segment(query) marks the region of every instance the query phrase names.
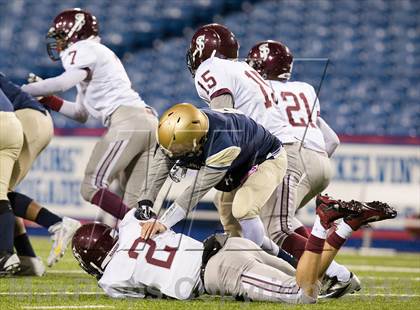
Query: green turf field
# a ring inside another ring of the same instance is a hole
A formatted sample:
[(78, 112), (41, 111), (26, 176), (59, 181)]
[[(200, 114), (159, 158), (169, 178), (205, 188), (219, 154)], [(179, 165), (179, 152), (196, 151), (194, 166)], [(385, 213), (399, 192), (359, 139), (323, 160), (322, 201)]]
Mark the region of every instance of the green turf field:
[[(408, 254), (398, 254), (394, 256), (374, 256), (342, 255), (338, 257), (338, 261), (347, 265), (358, 275), (362, 282), (363, 288), (358, 294), (347, 296), (337, 300), (321, 301), (316, 305), (295, 306), (271, 303), (249, 302), (236, 302), (229, 298), (223, 298), (204, 296), (197, 300), (184, 302), (169, 300), (113, 300), (105, 296), (97, 286), (95, 279), (82, 273), (72, 256), (71, 251), (68, 251), (63, 259), (52, 268), (47, 270), (47, 275), (43, 277), (11, 278), (0, 278), (0, 310), (15, 309), (159, 309), (274, 309), (282, 308), (287, 309), (355, 309), (359, 310), (370, 309), (420, 309), (420, 255)], [(48, 254), (50, 247), (49, 239), (44, 238), (33, 238), (38, 255), (45, 259)]]

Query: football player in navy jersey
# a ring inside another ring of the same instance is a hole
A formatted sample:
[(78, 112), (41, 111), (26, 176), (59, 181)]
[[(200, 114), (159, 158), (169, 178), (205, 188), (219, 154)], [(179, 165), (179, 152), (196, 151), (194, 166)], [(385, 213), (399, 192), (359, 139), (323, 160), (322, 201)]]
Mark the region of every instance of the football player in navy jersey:
[(14, 244), (20, 261), (20, 275), (36, 275), (40, 276), (45, 273), (45, 268), (41, 260), (37, 258), (28, 238), (22, 219), (23, 218), (33, 221), (42, 226), (48, 229), (54, 242), (53, 246), (47, 261), (50, 267), (61, 258), (74, 233), (81, 224), (77, 221), (66, 217), (62, 218), (39, 205), (31, 198), (14, 190), (26, 176), (35, 160), (42, 151), (49, 143), (53, 134), (53, 123), (48, 111), (40, 102), (26, 92), (22, 91), (20, 87), (11, 82), (5, 75), (0, 73), (0, 89), (9, 101), (15, 114), (21, 125), (23, 136), (23, 144), (20, 153), (13, 166), (9, 184), (7, 196), (16, 217), (16, 228), (14, 240)]
[(152, 206), (171, 169), (175, 164), (180, 167), (198, 170), (197, 179), (175, 201), (156, 223), (151, 222), (143, 224), (142, 237), (144, 238), (169, 229), (179, 221), (185, 218), (189, 212), (210, 189), (215, 188), (229, 195), (229, 208), (224, 208), (223, 212), (230, 213), (221, 217), (225, 230), (232, 236), (242, 236), (253, 241), (264, 249), (275, 255), (279, 255), (279, 249), (265, 234), (264, 228), (259, 216), (260, 210), (275, 189), (281, 182), (287, 165), (285, 152), (280, 141), (263, 127), (237, 110), (229, 109), (218, 110), (198, 109), (190, 104), (183, 103), (173, 106), (161, 116), (157, 132), (159, 147), (156, 152), (143, 188), (137, 212), (138, 219), (142, 217), (142, 212)]
[(0, 265), (0, 276), (4, 275), (13, 274), (18, 271), (19, 265), (19, 259), (13, 251), (13, 243), (15, 219), (7, 194), (12, 174), (13, 167), (21, 151), (23, 143), (23, 135), (21, 125), (14, 112), (13, 106), (10, 101), (1, 89), (0, 90), (0, 177)]

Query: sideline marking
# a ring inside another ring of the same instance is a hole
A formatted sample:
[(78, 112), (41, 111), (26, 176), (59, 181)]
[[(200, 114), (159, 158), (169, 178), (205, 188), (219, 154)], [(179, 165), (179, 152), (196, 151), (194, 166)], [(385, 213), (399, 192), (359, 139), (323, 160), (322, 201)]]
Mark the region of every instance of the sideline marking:
[(65, 306), (22, 306), (23, 309), (86, 309), (111, 308), (115, 308), (114, 306), (108, 305), (89, 305), (71, 306), (67, 306), (63, 305)]
[(345, 296), (354, 297), (358, 297), (362, 296), (369, 297), (409, 297), (411, 298), (416, 297), (420, 297), (420, 294), (397, 294), (373, 293), (374, 294), (368, 293), (364, 294), (358, 293), (353, 293), (355, 294), (347, 295)]
[(400, 277), (390, 276), (392, 277), (374, 276), (359, 276), (360, 279), (377, 280), (390, 280), (407, 281), (420, 281), (420, 277), (409, 278), (405, 278), (403, 279)]

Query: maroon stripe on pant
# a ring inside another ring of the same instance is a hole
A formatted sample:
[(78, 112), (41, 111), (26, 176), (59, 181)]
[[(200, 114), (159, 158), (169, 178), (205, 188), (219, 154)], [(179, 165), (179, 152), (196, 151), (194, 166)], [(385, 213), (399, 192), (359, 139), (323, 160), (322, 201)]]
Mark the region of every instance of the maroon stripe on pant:
[[(280, 218), (280, 223), (282, 232), (288, 233), (290, 232), (288, 224), (289, 203), (290, 187), (290, 175), (287, 175), (287, 183), (286, 187), (283, 181), (283, 186), (285, 186), (285, 190), (287, 194), (284, 196), (282, 191), (281, 211)], [(285, 223), (286, 227), (284, 227), (283, 222), (283, 212), (284, 206), (283, 201), (284, 203), (284, 197), (288, 198), (286, 200), (286, 208), (285, 213), (286, 211)]]
[[(262, 283), (259, 285), (269, 285), (278, 288), (278, 290), (277, 291), (268, 289), (267, 290), (274, 292), (282, 293), (283, 290), (287, 291), (288, 290), (298, 289), (297, 290), (296, 292), (299, 291), (299, 287), (296, 284), (287, 286), (282, 285), (265, 280), (250, 276), (246, 275), (247, 274), (242, 274), (242, 278), (246, 278)], [(257, 285), (251, 282), (244, 280), (242, 282), (257, 286)], [(267, 288), (261, 287), (265, 289)]]
[(102, 183), (107, 170), (121, 147), (123, 141), (118, 141), (113, 147), (98, 171), (96, 176), (95, 179), (95, 184), (98, 188), (102, 187)]

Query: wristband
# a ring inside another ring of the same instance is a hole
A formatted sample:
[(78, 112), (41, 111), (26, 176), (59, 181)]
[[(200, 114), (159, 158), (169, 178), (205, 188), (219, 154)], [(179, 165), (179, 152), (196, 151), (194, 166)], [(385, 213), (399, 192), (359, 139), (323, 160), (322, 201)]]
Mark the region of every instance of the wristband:
[(47, 106), (53, 110), (57, 112), (60, 111), (61, 108), (64, 102), (65, 101), (61, 98), (60, 97), (51, 95), (52, 96), (47, 96), (38, 101)]

